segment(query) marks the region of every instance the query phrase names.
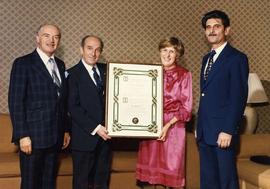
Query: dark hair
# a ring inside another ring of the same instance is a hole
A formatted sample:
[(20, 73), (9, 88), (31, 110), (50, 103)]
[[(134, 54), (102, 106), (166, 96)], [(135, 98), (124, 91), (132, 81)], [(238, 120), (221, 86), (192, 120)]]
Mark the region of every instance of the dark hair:
[(202, 19), (201, 22), (204, 29), (206, 29), (206, 23), (208, 19), (215, 18), (221, 19), (223, 24), (225, 28), (230, 26), (230, 20), (228, 16), (225, 12), (218, 10), (215, 10), (211, 11), (205, 14)]
[(184, 55), (185, 50), (184, 47), (184, 46), (181, 40), (176, 37), (168, 37), (170, 38), (166, 38), (160, 41), (158, 49), (160, 50), (167, 47), (172, 47), (176, 50), (177, 56), (177, 58), (179, 58)]
[(85, 44), (86, 39), (92, 37), (98, 39), (101, 45), (100, 49), (102, 53), (104, 45), (104, 44), (101, 38), (97, 36), (93, 35), (86, 35), (86, 36), (82, 38), (81, 43), (81, 47), (83, 48)]

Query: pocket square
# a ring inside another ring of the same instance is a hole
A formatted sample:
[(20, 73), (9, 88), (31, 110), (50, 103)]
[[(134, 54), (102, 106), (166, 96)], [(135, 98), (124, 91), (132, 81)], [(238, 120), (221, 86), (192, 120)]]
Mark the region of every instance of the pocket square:
[(69, 74), (66, 70), (65, 73), (65, 78), (67, 78)]

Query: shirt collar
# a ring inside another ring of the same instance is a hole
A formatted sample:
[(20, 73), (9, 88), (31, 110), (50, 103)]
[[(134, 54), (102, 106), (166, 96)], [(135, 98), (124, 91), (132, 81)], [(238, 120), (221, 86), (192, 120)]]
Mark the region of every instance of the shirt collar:
[(215, 50), (216, 54), (215, 53), (215, 57), (218, 57), (219, 55), (225, 47), (227, 45), (227, 41), (219, 47), (215, 49), (211, 49), (214, 50)]
[(93, 67), (95, 66), (96, 68), (96, 65), (93, 66), (94, 65), (90, 65), (85, 62), (84, 59), (81, 59), (83, 64), (87, 69), (92, 70)]
[(50, 58), (56, 59), (54, 58), (54, 54), (50, 57), (43, 52), (38, 46), (36, 50), (37, 50), (37, 52), (44, 63), (47, 63)]
[(85, 62), (83, 58), (81, 60), (83, 64), (88, 71), (89, 73), (93, 73), (93, 72), (92, 68), (95, 67), (98, 74), (100, 74), (99, 70), (96, 64), (94, 65), (90, 65)]

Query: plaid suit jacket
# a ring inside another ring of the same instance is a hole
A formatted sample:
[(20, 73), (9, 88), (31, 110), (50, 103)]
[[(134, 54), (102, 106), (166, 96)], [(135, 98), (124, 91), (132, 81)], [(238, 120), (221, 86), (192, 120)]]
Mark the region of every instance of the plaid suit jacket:
[(66, 115), (67, 117), (66, 108), (66, 91), (65, 68), (64, 62), (56, 57), (55, 58), (61, 78), (60, 96), (57, 95), (56, 85), (54, 84), (51, 76), (36, 50), (35, 51), (27, 55), (18, 58), (14, 61), (11, 72), (8, 98), (10, 115), (12, 120), (13, 130), (12, 142), (18, 143), (20, 138), (28, 136), (31, 138), (33, 148), (46, 148), (54, 145), (58, 142), (62, 144), (63, 133), (68, 130)]

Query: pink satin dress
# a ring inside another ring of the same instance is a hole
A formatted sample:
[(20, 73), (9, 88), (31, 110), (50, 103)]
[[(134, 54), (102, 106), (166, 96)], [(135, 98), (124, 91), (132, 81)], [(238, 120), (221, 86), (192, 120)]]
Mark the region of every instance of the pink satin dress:
[(168, 129), (166, 142), (154, 140), (144, 140), (140, 142), (138, 157), (136, 168), (136, 179), (143, 182), (147, 182), (151, 184), (158, 184), (170, 187), (180, 187), (185, 186), (185, 123), (190, 120), (192, 108), (192, 77), (190, 72), (179, 66), (177, 66), (172, 69), (164, 71), (164, 125), (174, 117), (176, 117), (178, 121)]

